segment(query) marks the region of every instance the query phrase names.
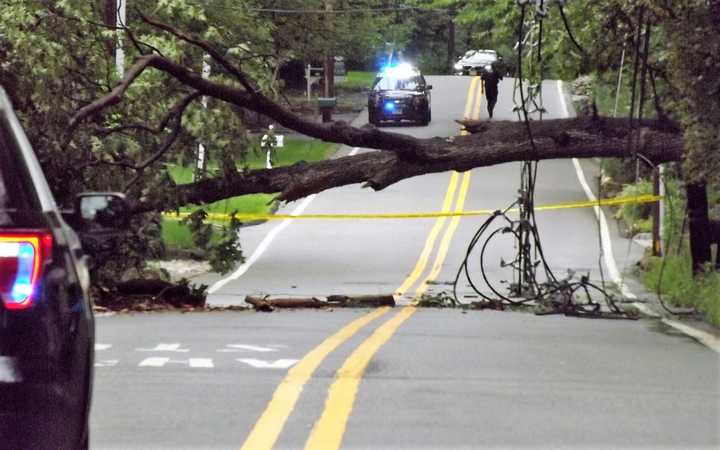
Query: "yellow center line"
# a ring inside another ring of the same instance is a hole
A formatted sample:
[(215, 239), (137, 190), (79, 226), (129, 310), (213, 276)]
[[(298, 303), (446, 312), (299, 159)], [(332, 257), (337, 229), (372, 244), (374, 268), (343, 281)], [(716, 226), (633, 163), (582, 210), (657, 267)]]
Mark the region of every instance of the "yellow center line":
[[(272, 450), (290, 414), (293, 410), (305, 385), (315, 371), (328, 355), (363, 328), (388, 312), (390, 308), (379, 308), (352, 322), (322, 342), (291, 369), (275, 391), (271, 400), (251, 431), (240, 450)], [(348, 359), (338, 374), (350, 375), (350, 378), (340, 375), (338, 379), (352, 380), (353, 374), (357, 374), (356, 381), (359, 383), (365, 368), (374, 354), (395, 332), (400, 325), (411, 316), (416, 308), (408, 306), (378, 328)], [(446, 217), (440, 217), (431, 231), (419, 260), (415, 268), (397, 291), (403, 291), (412, 285), (424, 270), (436, 239), (446, 221)], [(352, 397), (341, 406), (341, 410), (346, 411), (341, 419), (342, 425), (339, 436), (336, 432), (338, 447), (351, 410), (357, 388), (357, 383), (354, 389), (350, 386), (348, 392), (345, 386), (339, 386), (334, 390), (344, 396), (352, 391)], [(457, 187), (459, 174), (453, 171), (443, 205), (443, 212), (450, 212)], [(475, 101), (479, 77), (475, 77), (471, 84), (471, 91), (466, 102), (465, 117), (472, 113), (472, 106)], [(458, 206), (464, 202), (465, 193), (461, 191)], [(462, 189), (467, 190), (468, 179), (463, 179)], [(308, 442), (308, 448), (319, 448)], [(444, 236), (443, 243), (448, 238)]]
[(464, 113), (464, 118), (470, 118), (474, 102), (476, 102), (476, 93), (478, 82), (480, 81), (480, 77), (473, 77), (468, 93), (465, 106)]
[(474, 104), (474, 108), (472, 117), (475, 119), (479, 119), (480, 117), (480, 111), (482, 100), (482, 96), (484, 95), (485, 91), (485, 85), (484, 80), (480, 80), (480, 89), (478, 89), (477, 98)]
[[(315, 424), (305, 445), (305, 450), (336, 450), (340, 448), (345, 431), (364, 372), (372, 358), (387, 341), (392, 337), (402, 324), (415, 313), (416, 307), (411, 304), (405, 307), (379, 327), (346, 359), (342, 367), (337, 371), (335, 379), (328, 392), (323, 413)], [(417, 288), (414, 295), (415, 302), (421, 294), (427, 290), (428, 281), (437, 277), (447, 254), (453, 236), (459, 224), (460, 216), (454, 216), (445, 232), (440, 244), (433, 267)], [(419, 272), (423, 272), (436, 237), (427, 240), (421, 256), (416, 268), (397, 291), (403, 291), (413, 284), (415, 280), (407, 281), (416, 274), (418, 267), (423, 266)], [(455, 212), (462, 212), (470, 183), (471, 171), (463, 172), (463, 178), (455, 208)], [(479, 91), (472, 88), (469, 98), (474, 99), (466, 104), (466, 114), (473, 105), (480, 102), (481, 96), (475, 94)], [(442, 210), (449, 208), (448, 197), (453, 198), (449, 187)], [(479, 105), (472, 109), (474, 117), (479, 117)], [(440, 229), (444, 223), (440, 217), (436, 222)], [(472, 86), (478, 84), (476, 77)]]
[[(420, 276), (427, 266), (428, 260), (433, 249), (438, 235), (442, 229), (445, 223), (445, 217), (439, 217), (436, 221), (427, 238), (424, 247), (416, 264), (413, 270), (396, 291), (396, 295), (402, 296), (415, 282)], [(453, 171), (445, 197), (443, 202), (442, 213), (448, 213), (452, 207), (452, 203), (457, 185), (459, 173)], [(468, 117), (473, 110), (473, 104), (478, 101), (476, 96), (479, 77), (473, 77), (469, 90), (466, 101), (464, 113), (464, 117)]]
[(365, 369), (374, 355), (392, 336), (402, 324), (414, 313), (416, 308), (412, 306), (406, 306), (398, 313), (382, 325), (353, 352), (336, 374), (335, 380), (329, 390), (323, 413), (313, 429), (305, 445), (305, 450), (323, 450), (338, 449), (342, 441), (347, 422), (352, 410), (356, 394)]
[(294, 407), (306, 383), (317, 368), (328, 355), (364, 327), (390, 310), (387, 306), (375, 310), (357, 319), (344, 327), (333, 335), (326, 339), (309, 353), (290, 370), (275, 391), (271, 400), (245, 441), (240, 450), (268, 450), (272, 449), (283, 427)]
[[(436, 259), (430, 272), (418, 287), (415, 293), (415, 298), (412, 304), (417, 304), (422, 294), (425, 293), (428, 287), (428, 282), (436, 279), (440, 272), (443, 264), (448, 252), (453, 236), (459, 225), (461, 216), (453, 216), (439, 247)], [(465, 201), (469, 187), (471, 176), (471, 172), (467, 171), (463, 173), (463, 178), (461, 187), (455, 210), (458, 214), (463, 211)]]
[[(426, 240), (425, 245), (413, 270), (396, 291), (396, 295), (401, 296), (406, 292), (419, 277), (426, 267), (436, 239), (445, 224), (447, 217), (439, 217), (436, 221)], [(453, 171), (443, 203), (442, 212), (446, 213), (450, 211), (458, 182), (459, 176), (458, 172)]]

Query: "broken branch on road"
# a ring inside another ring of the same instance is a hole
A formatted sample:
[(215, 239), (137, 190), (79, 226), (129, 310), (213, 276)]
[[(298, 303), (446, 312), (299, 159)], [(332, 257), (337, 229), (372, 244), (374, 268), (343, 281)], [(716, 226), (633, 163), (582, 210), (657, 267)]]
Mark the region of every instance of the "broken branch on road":
[(395, 307), (395, 302), (394, 297), (390, 293), (385, 295), (370, 295), (356, 296), (334, 295), (327, 296), (324, 300), (316, 297), (284, 297), (272, 298), (269, 296), (246, 296), (245, 302), (253, 306), (257, 311), (270, 312), (277, 308), (323, 308), (346, 307), (377, 307), (386, 306)]

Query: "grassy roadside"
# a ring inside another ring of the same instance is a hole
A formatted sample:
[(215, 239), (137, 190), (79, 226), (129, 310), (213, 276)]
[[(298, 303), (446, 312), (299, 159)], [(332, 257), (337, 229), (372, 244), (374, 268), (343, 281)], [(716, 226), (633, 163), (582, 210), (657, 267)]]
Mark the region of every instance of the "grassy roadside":
[(345, 79), (336, 83), (336, 88), (343, 90), (348, 90), (357, 91), (370, 88), (375, 78), (376, 74), (375, 72), (358, 71), (348, 71)]
[[(685, 201), (681, 181), (669, 165), (669, 173), (665, 180), (666, 188), (665, 232), (663, 238), (665, 245), (665, 258), (646, 256), (641, 263), (640, 279), (650, 292), (660, 292), (662, 299), (672, 307), (694, 308), (702, 313), (708, 323), (720, 328), (720, 274), (710, 268), (702, 275), (693, 278), (686, 223), (684, 227)], [(604, 187), (613, 194), (618, 193), (622, 196), (638, 195), (652, 193), (649, 170), (641, 164), (640, 179), (636, 181), (636, 166), (634, 161), (608, 159), (603, 161)], [(591, 90), (601, 115), (612, 116), (615, 105), (617, 82), (617, 72), (592, 77)], [(622, 222), (630, 233), (651, 232), (652, 222), (650, 218), (651, 210), (650, 205), (625, 205), (617, 209), (616, 218)], [(618, 98), (617, 117), (629, 117), (631, 98), (631, 73), (626, 67)], [(644, 118), (656, 117), (651, 94), (650, 92), (644, 108)], [(708, 192), (712, 204), (716, 204), (720, 193)]]
[(686, 247), (679, 253), (672, 253), (664, 260), (658, 257), (650, 257), (647, 261), (643, 278), (644, 285), (652, 292), (657, 292), (658, 284), (664, 300), (675, 306), (695, 308), (702, 313), (708, 323), (720, 328), (720, 274), (710, 268), (703, 274), (697, 277), (692, 276), (689, 252)]
[[(301, 161), (311, 162), (326, 159), (330, 156), (335, 148), (334, 144), (309, 139), (291, 138), (286, 138), (284, 147), (278, 150), (273, 159), (273, 167), (286, 166)], [(275, 207), (273, 200), (275, 194), (251, 194), (222, 200), (202, 206), (208, 213), (215, 213), (228, 214), (234, 211), (239, 213), (262, 214), (271, 213)], [(170, 255), (186, 250), (191, 250), (195, 248), (189, 228), (177, 220), (165, 217), (162, 224), (162, 235), (165, 246)], [(179, 184), (186, 184), (192, 182), (193, 168), (176, 165), (170, 165), (168, 170), (174, 181)], [(241, 165), (252, 169), (265, 167), (266, 161), (266, 154), (251, 152)], [(179, 212), (192, 212), (201, 208), (200, 206), (182, 207)], [(208, 170), (212, 173), (216, 169), (217, 165), (210, 161)]]

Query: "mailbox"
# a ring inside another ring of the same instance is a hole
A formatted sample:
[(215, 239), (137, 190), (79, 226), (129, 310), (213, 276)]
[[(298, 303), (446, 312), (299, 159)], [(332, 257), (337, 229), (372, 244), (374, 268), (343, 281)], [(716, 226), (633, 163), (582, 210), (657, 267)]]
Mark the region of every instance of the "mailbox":
[(332, 109), (336, 106), (337, 102), (337, 98), (335, 97), (319, 97), (318, 100), (318, 105), (319, 109)]

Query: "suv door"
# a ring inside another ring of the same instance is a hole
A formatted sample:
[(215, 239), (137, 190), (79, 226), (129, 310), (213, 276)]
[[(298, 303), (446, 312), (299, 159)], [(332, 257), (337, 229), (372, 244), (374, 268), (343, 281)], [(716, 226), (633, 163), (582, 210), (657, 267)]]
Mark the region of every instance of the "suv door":
[(87, 445), (87, 420), (90, 406), (94, 329), (91, 307), (87, 293), (88, 277), (77, 237), (63, 221), (35, 156), (3, 90), (0, 88), (0, 444), (3, 449), (77, 449)]

